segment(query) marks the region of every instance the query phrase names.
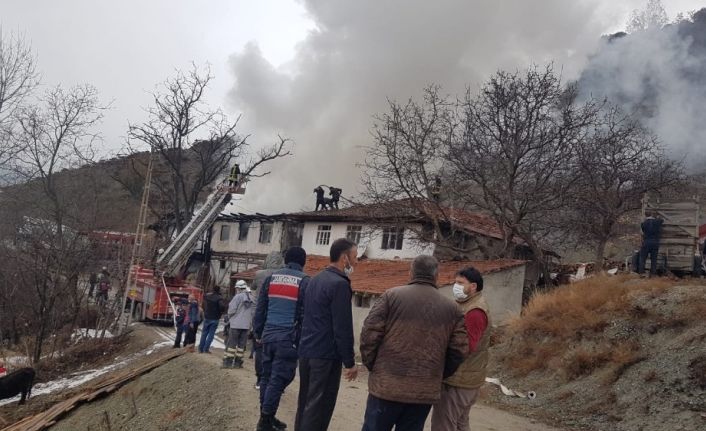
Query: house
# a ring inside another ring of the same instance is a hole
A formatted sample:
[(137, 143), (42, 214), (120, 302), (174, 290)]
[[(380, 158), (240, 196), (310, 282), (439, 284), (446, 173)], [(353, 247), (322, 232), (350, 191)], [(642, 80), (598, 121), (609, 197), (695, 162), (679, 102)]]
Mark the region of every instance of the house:
[[(309, 255), (327, 256), (331, 242), (337, 238), (346, 237), (359, 245), (359, 257), (380, 260), (411, 259), (421, 254), (435, 255), (439, 260), (464, 260), (481, 261), (493, 259), (507, 246), (502, 231), (493, 219), (484, 215), (458, 209), (438, 207), (431, 208), (415, 205), (408, 200), (398, 200), (387, 204), (357, 205), (337, 210), (292, 213), (272, 215), (256, 214), (233, 214), (220, 216), (214, 224), (210, 235), (211, 273), (216, 283), (222, 286), (228, 285), (231, 274), (245, 271), (261, 264), (270, 251), (282, 251), (292, 246), (302, 246)], [(510, 243), (511, 259), (532, 261), (532, 254), (520, 240), (514, 239)], [(526, 267), (524, 285), (531, 286), (536, 284), (539, 274), (538, 268), (530, 262)], [(432, 238), (439, 235), (447, 235), (452, 238), (451, 247), (442, 247)]]

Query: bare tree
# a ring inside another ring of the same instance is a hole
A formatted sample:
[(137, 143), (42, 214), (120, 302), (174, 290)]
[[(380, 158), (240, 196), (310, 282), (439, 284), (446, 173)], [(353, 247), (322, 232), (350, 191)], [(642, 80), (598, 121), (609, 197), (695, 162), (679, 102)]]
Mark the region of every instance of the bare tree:
[[(194, 65), (188, 72), (178, 71), (175, 77), (166, 80), (158, 91), (153, 94), (152, 106), (147, 109), (148, 119), (143, 124), (130, 124), (128, 134), (129, 140), (142, 142), (159, 155), (157, 174), (153, 176), (153, 185), (161, 198), (168, 202), (177, 231), (183, 229), (193, 213), (203, 191), (223, 174), (236, 160), (240, 161), (247, 156), (247, 136), (241, 136), (236, 133), (239, 117), (232, 122), (221, 110), (212, 110), (205, 106), (204, 95), (213, 77), (208, 69), (202, 71)], [(289, 140), (280, 137), (276, 144), (262, 149), (255, 155), (242, 164), (242, 172), (245, 176), (254, 177), (267, 174), (257, 171), (264, 163), (290, 154), (288, 148)], [(135, 181), (128, 176), (113, 177), (128, 190), (135, 189)], [(144, 178), (144, 168), (134, 164), (147, 162), (132, 158), (131, 173)], [(135, 155), (135, 151), (130, 145), (129, 152)]]
[[(363, 196), (368, 203), (375, 204), (382, 210), (378, 214), (381, 224), (397, 223), (402, 224), (411, 217), (423, 216), (430, 222), (415, 228), (411, 225), (407, 228), (413, 240), (420, 242), (431, 242), (441, 247), (460, 253), (470, 251), (458, 243), (457, 232), (453, 214), (444, 198), (449, 195), (446, 186), (453, 186), (452, 182), (447, 180), (443, 168), (446, 149), (456, 137), (458, 122), (454, 102), (439, 94), (439, 86), (426, 87), (421, 103), (411, 99), (404, 104), (388, 100), (388, 111), (375, 117), (376, 121), (372, 130), (373, 144), (367, 147), (367, 156), (363, 164)], [(454, 206), (459, 209), (465, 205), (458, 201)]]
[(670, 22), (661, 0), (648, 0), (644, 9), (635, 9), (630, 16), (627, 25), (627, 31), (630, 33), (652, 29), (660, 29)]
[(0, 30), (0, 170), (15, 153), (18, 147), (12, 139), (16, 124), (15, 116), (27, 98), (35, 89), (39, 81), (39, 76), (36, 70), (36, 59), (29, 44), (20, 36), (12, 33), (8, 35)]
[(23, 217), (16, 217), (16, 236), (8, 243), (12, 246), (3, 249), (13, 281), (19, 283), (23, 292), (30, 292), (31, 324), (34, 329), (33, 361), (38, 361), (42, 355), (44, 342), (52, 329), (59, 325), (66, 310), (61, 304), (66, 305), (77, 289), (79, 276), (86, 271), (90, 256), (90, 248), (76, 227), (86, 228), (81, 223), (81, 199), (83, 195), (78, 190), (83, 184), (75, 184), (73, 189), (60, 181), (59, 172), (64, 169), (73, 168), (91, 161), (93, 157), (93, 143), (98, 137), (92, 128), (101, 120), (103, 107), (99, 103), (96, 91), (92, 86), (79, 86), (66, 90), (58, 86), (47, 91), (41, 99), (41, 105), (23, 107), (16, 115), (18, 127), (16, 138), (20, 144), (19, 152), (14, 156), (12, 169), (23, 182), (4, 192), (3, 204), (15, 209)]
[(592, 135), (576, 148), (575, 156), (577, 183), (571, 198), (572, 216), (569, 224), (578, 239), (595, 247), (596, 265), (602, 266), (606, 245), (616, 234), (622, 219), (641, 208), (641, 200), (645, 193), (656, 191), (679, 184), (683, 178), (681, 164), (667, 158), (662, 147), (656, 138), (636, 120), (625, 114), (617, 107), (609, 106), (596, 121)]
[[(492, 215), (502, 228), (507, 240), (518, 237), (525, 242), (538, 262), (543, 262), (546, 239), (557, 232), (556, 215), (563, 211), (567, 198), (576, 181), (571, 162), (576, 146), (582, 142), (596, 117), (598, 106), (592, 100), (581, 105), (576, 102), (576, 87), (563, 85), (551, 66), (544, 68), (533, 67), (522, 73), (497, 72), (475, 97), (468, 91), (462, 105), (462, 132), (459, 139), (451, 142), (446, 157), (456, 186), (454, 190), (458, 200), (472, 203)], [(544, 274), (549, 277), (545, 265)]]

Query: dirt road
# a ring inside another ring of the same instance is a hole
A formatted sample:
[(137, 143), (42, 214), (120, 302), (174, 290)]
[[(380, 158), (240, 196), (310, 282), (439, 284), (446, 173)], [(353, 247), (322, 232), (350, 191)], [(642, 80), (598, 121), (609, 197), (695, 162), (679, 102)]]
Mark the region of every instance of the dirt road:
[[(209, 431), (238, 430), (251, 431), (255, 429), (259, 410), (258, 391), (254, 389), (255, 378), (252, 360), (246, 360), (245, 367), (239, 370), (220, 370), (222, 349), (215, 349), (213, 354), (190, 353), (178, 358), (126, 385), (110, 397), (82, 406), (56, 425), (52, 430), (74, 431), (81, 430), (172, 430), (195, 429)], [(329, 429), (337, 431), (357, 431), (361, 430), (367, 394), (366, 375), (362, 375), (356, 382), (342, 383), (333, 420)], [(471, 414), (472, 431), (555, 431), (559, 430), (510, 413), (481, 404), (474, 407)], [(298, 382), (296, 378), (283, 397), (278, 417), (293, 427), (298, 389)]]
[[(367, 395), (367, 374), (359, 376), (356, 382), (342, 382), (337, 404), (333, 419), (329, 429), (339, 431), (357, 431), (361, 430)], [(558, 429), (534, 422), (535, 421), (481, 404), (473, 407), (471, 414), (472, 431), (559, 431)], [(293, 424), (296, 411), (296, 404), (299, 385), (298, 377), (288, 389), (282, 401), (279, 414), (280, 419), (289, 424)], [(246, 364), (245, 368), (241, 370), (226, 371), (227, 373), (236, 375), (238, 379), (246, 379), (254, 384), (255, 380), (251, 362)], [(209, 364), (214, 363), (212, 358), (203, 358)], [(430, 429), (429, 420), (424, 430)], [(257, 412), (257, 404), (253, 404), (253, 409)], [(253, 388), (253, 396), (257, 392)]]

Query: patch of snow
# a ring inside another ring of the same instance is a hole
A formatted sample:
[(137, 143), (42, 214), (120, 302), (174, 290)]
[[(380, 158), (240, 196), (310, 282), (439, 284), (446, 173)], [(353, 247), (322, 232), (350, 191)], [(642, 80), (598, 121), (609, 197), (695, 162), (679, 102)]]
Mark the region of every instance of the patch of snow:
[[(170, 341), (168, 342), (173, 343), (176, 337), (176, 330), (172, 327), (154, 327), (155, 331), (164, 339)], [(219, 335), (215, 335), (213, 341), (210, 347), (220, 349), (225, 349), (225, 340)], [(200, 324), (198, 331), (197, 330), (196, 342), (197, 346), (200, 341), (202, 334), (202, 329)], [(221, 334), (223, 329), (222, 322), (219, 322), (219, 325), (216, 330), (216, 334)]]
[(29, 357), (25, 356), (11, 356), (4, 359), (0, 358), (0, 364), (4, 364), (7, 367), (13, 368), (21, 366), (27, 366), (30, 362)]
[[(89, 338), (99, 338), (103, 330), (99, 330), (87, 328), (80, 328), (76, 329), (72, 335), (72, 339)], [(106, 330), (103, 338), (113, 338), (113, 334), (110, 331)]]

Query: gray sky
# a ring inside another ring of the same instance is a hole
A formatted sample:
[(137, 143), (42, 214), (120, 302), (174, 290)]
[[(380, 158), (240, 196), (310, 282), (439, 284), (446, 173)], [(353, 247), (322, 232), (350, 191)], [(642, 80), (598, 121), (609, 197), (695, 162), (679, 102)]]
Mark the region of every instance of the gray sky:
[(229, 56), (238, 51), (249, 41), (256, 41), (266, 58), (274, 64), (280, 64), (292, 57), (296, 43), (304, 38), (312, 24), (301, 5), (293, 1), (267, 0), (121, 0), (117, 1), (75, 0), (0, 0), (0, 24), (5, 32), (20, 32), (28, 38), (37, 54), (43, 85), (89, 83), (97, 87), (103, 101), (112, 101), (112, 110), (107, 113), (101, 129), (105, 138), (104, 154), (121, 148), (128, 121), (137, 122), (144, 118), (141, 108), (150, 102), (148, 91), (173, 73), (176, 68), (187, 68), (192, 61), (201, 64), (209, 63), (216, 78), (208, 94), (209, 103), (235, 114), (238, 110), (226, 104), (225, 97), (234, 80), (227, 65)]
[[(238, 209), (263, 212), (297, 210), (313, 199), (313, 185), (327, 184), (344, 186), (344, 195), (354, 194), (358, 173), (354, 165), (364, 156), (361, 146), (367, 144), (373, 115), (385, 109), (386, 97), (404, 99), (418, 95), (423, 86), (438, 82), (450, 93), (477, 85), (498, 68), (519, 68), (554, 60), (568, 78), (577, 77), (603, 34), (623, 30), (629, 11), (646, 4), (646, 0), (418, 0), (126, 0), (114, 1), (78, 0), (0, 0), (0, 23), (5, 31), (19, 31), (29, 38), (37, 53), (44, 85), (87, 83), (97, 86), (103, 100), (113, 102), (101, 128), (105, 141), (102, 154), (109, 155), (122, 147), (128, 120), (139, 123), (144, 117), (141, 107), (149, 102), (148, 90), (191, 62), (211, 64), (215, 78), (207, 101), (234, 115), (244, 113), (240, 131), (251, 134), (253, 144), (267, 143), (278, 131), (296, 140), (296, 156), (273, 166), (273, 175), (254, 184)], [(664, 0), (669, 15), (706, 6), (705, 0)]]

